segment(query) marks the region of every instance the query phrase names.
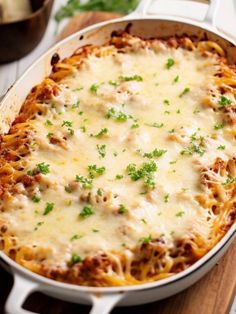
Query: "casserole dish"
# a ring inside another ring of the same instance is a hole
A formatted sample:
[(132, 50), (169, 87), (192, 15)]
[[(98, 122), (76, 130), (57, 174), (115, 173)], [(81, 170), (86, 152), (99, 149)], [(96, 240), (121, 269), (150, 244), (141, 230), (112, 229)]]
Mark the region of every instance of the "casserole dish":
[[(129, 27), (129, 31), (133, 34), (148, 38), (187, 34), (197, 36), (197, 38), (207, 38), (220, 44), (228, 52), (228, 58), (230, 63), (235, 63), (235, 53), (234, 42), (228, 38), (220, 34), (210, 22), (214, 22), (214, 13), (217, 7), (218, 1), (212, 2), (205, 20), (204, 25), (197, 22), (190, 22), (180, 18), (174, 18), (166, 17), (162, 19), (154, 19), (144, 15), (151, 1), (142, 1), (136, 12), (132, 15), (122, 19), (118, 19), (111, 23), (103, 23), (97, 26), (93, 26), (82, 32), (80, 32), (60, 43), (48, 52), (26, 72), (22, 78), (16, 83), (3, 100), (1, 107), (3, 113), (1, 124), (2, 128), (2, 132), (6, 132), (12, 121), (18, 112), (25, 97), (28, 93), (31, 87), (40, 82), (43, 78), (49, 74), (51, 70), (51, 66), (58, 57), (63, 58), (71, 54), (78, 46), (82, 46), (90, 43), (97, 44), (102, 44), (108, 40), (112, 32)], [(11, 269), (15, 277), (14, 286), (6, 305), (6, 311), (9, 313), (28, 313), (20, 307), (27, 295), (33, 291), (37, 290), (42, 291), (50, 295), (63, 299), (80, 303), (93, 302), (93, 308), (91, 313), (108, 313), (116, 303), (120, 302), (120, 305), (132, 305), (145, 303), (167, 297), (184, 289), (192, 284), (202, 276), (213, 266), (228, 247), (233, 239), (235, 232), (235, 225), (231, 228), (218, 244), (207, 254), (192, 266), (178, 274), (155, 283), (145, 284), (141, 286), (123, 287), (103, 288), (81, 287), (55, 282), (31, 273), (15, 263), (2, 253), (0, 256), (4, 266)]]

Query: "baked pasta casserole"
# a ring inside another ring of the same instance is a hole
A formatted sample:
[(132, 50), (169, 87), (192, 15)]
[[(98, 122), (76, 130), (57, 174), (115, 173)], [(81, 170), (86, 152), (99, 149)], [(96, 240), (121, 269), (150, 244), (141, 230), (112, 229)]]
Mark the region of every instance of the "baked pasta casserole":
[(195, 41), (188, 37), (144, 40), (124, 32), (114, 34), (108, 43), (102, 46), (89, 45), (78, 49), (72, 56), (54, 64), (51, 75), (32, 89), (7, 134), (0, 136), (0, 248), (8, 256), (27, 269), (58, 281), (87, 286), (112, 286), (140, 284), (161, 279), (183, 271), (207, 253), (222, 237), (236, 220), (236, 67), (228, 64), (223, 50), (217, 43), (210, 41)]

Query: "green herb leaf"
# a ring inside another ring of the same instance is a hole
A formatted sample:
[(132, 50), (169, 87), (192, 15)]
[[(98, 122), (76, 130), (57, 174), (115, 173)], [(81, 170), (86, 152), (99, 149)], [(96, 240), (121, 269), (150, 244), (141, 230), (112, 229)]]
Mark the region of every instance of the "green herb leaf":
[(35, 195), (32, 197), (32, 201), (35, 203), (39, 203), (41, 199), (39, 196)]
[(187, 87), (179, 94), (179, 98), (181, 98), (182, 97), (190, 91), (190, 89), (191, 88)]
[(146, 127), (147, 126), (158, 128), (162, 128), (164, 125), (165, 124), (161, 123), (160, 124), (155, 122), (151, 124), (145, 123)]
[(85, 189), (91, 189), (92, 187), (92, 180), (82, 176), (78, 175), (76, 175), (76, 182), (78, 182), (82, 183), (82, 188)]
[(140, 238), (139, 242), (141, 242), (145, 244), (149, 243), (153, 240), (152, 239), (151, 233), (149, 236)]
[(90, 91), (94, 93), (97, 93), (97, 91), (99, 87), (99, 85), (97, 84), (92, 84), (90, 87)]
[(76, 264), (82, 261), (81, 257), (76, 254), (73, 253), (71, 257), (71, 261), (70, 261), (72, 265)]
[(181, 217), (186, 213), (183, 211), (178, 211), (180, 212), (176, 213), (176, 217)]
[(122, 111), (118, 111), (114, 108), (110, 108), (105, 116), (108, 119), (112, 118), (113, 119), (120, 122), (126, 122), (128, 120), (129, 116), (123, 112)]
[(122, 81), (134, 81), (132, 80), (137, 81), (143, 81), (143, 78), (142, 77), (138, 75), (133, 75), (135, 76), (121, 76), (118, 78)]
[(219, 130), (224, 128), (225, 124), (223, 123), (217, 123), (219, 124), (215, 124), (214, 127), (215, 130)]
[(178, 75), (174, 78), (173, 83), (177, 83), (179, 80), (179, 75)]
[(97, 144), (99, 145), (96, 146), (99, 154), (101, 158), (104, 158), (106, 154), (106, 145), (102, 144), (102, 145)]
[(64, 126), (68, 127), (72, 127), (72, 121), (70, 121), (64, 120), (61, 126), (63, 127)]
[(56, 204), (52, 203), (49, 203), (47, 202), (45, 207), (43, 215), (47, 215), (54, 209), (54, 205)]
[(169, 69), (175, 64), (175, 62), (173, 58), (168, 58), (166, 65), (166, 68)]
[(105, 173), (105, 167), (98, 167), (95, 165), (90, 165), (88, 166), (89, 174), (90, 178), (94, 178), (102, 175)]
[(54, 125), (53, 124), (50, 120), (47, 119), (45, 123), (45, 125), (50, 126)]
[(100, 188), (97, 190), (97, 194), (98, 196), (102, 196), (102, 194), (103, 194), (101, 189)]
[(166, 204), (169, 200), (169, 194), (168, 193), (164, 195), (164, 201)]
[(93, 207), (86, 206), (85, 205), (79, 215), (81, 218), (87, 218), (96, 213), (94, 211), (92, 208)]
[(222, 107), (224, 107), (230, 105), (232, 102), (230, 99), (222, 95), (221, 94), (219, 101), (218, 99), (218, 104)]
[(122, 204), (120, 204), (119, 207), (118, 213), (120, 214), (124, 214), (128, 212), (127, 208)]
[(161, 149), (157, 150), (159, 149), (154, 149), (152, 152), (148, 153), (144, 153), (143, 157), (151, 158), (155, 158), (163, 156), (167, 151), (168, 150)]
[(48, 174), (50, 171), (49, 167), (51, 166), (49, 164), (45, 164), (45, 162), (43, 162), (36, 165), (38, 171), (43, 174)]
[(223, 186), (231, 184), (235, 182), (236, 182), (236, 177), (228, 177), (225, 182), (222, 183)]
[(70, 240), (70, 241), (74, 241), (82, 238), (83, 236), (84, 235), (80, 235), (76, 234), (72, 236)]
[(108, 133), (108, 129), (106, 128), (102, 128), (96, 135), (92, 135), (97, 138), (101, 138), (102, 137)]
[(223, 150), (227, 147), (225, 145), (221, 145), (217, 147), (217, 150)]

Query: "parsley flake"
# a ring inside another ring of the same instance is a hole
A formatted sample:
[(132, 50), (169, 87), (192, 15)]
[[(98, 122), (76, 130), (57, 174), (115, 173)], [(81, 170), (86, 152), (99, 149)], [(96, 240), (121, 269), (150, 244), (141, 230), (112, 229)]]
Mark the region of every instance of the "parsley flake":
[(179, 98), (181, 98), (182, 97), (190, 91), (190, 89), (191, 88), (187, 87), (179, 94)]
[(54, 209), (54, 205), (56, 204), (52, 203), (49, 203), (47, 202), (45, 207), (43, 215), (47, 215)]
[(50, 171), (49, 167), (51, 166), (49, 164), (45, 164), (45, 162), (43, 162), (36, 165), (38, 171), (43, 174), (48, 174)]
[(78, 182), (82, 183), (82, 188), (85, 189), (91, 189), (92, 187), (92, 180), (88, 178), (82, 176), (76, 175), (76, 177), (75, 181)]
[(221, 94), (219, 101), (218, 99), (218, 104), (222, 107), (224, 107), (230, 105), (232, 102), (230, 99), (222, 95)]
[(149, 236), (140, 238), (139, 241), (140, 242), (144, 243), (145, 244), (150, 243), (152, 240), (152, 235), (150, 234)]
[(134, 81), (132, 80), (137, 81), (143, 81), (143, 78), (139, 75), (136, 75), (132, 76), (121, 76), (118, 78), (122, 81)]
[(94, 164), (95, 165), (89, 165), (88, 168), (90, 178), (92, 178), (92, 179), (99, 176), (103, 175), (105, 172), (105, 167), (98, 167)]
[(101, 158), (104, 158), (106, 154), (106, 145), (102, 144), (102, 145), (97, 144), (99, 145), (96, 146), (99, 154)]
[(169, 69), (175, 64), (175, 62), (173, 58), (168, 58), (166, 65), (166, 68)]
[(95, 214), (93, 209), (89, 206), (84, 206), (82, 210), (79, 215), (81, 218), (87, 218), (94, 214)]
[(186, 213), (183, 211), (178, 211), (180, 212), (176, 213), (176, 217), (181, 217)]

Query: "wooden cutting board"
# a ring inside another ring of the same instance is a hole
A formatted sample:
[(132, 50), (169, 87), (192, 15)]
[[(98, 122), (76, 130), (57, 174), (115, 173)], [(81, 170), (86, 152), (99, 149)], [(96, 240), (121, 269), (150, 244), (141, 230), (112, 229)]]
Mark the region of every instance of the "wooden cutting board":
[[(178, 294), (167, 299), (146, 305), (123, 308), (116, 308), (111, 314), (202, 314), (228, 314), (236, 292), (236, 242), (235, 240), (226, 254), (214, 268), (207, 275), (194, 285), (186, 290)], [(70, 303), (57, 300), (46, 296), (40, 293), (35, 293), (28, 298), (25, 304), (25, 308), (38, 313), (57, 314), (88, 314), (90, 307)], [(70, 23), (67, 25), (58, 38), (64, 38), (78, 30), (92, 24), (120, 16), (116, 14), (101, 12), (90, 12), (83, 13), (71, 19)], [(0, 269), (0, 314), (4, 313), (4, 305), (12, 285), (12, 276)]]

